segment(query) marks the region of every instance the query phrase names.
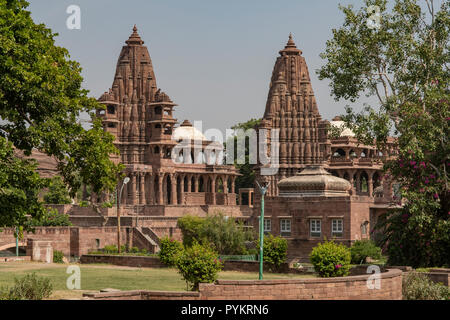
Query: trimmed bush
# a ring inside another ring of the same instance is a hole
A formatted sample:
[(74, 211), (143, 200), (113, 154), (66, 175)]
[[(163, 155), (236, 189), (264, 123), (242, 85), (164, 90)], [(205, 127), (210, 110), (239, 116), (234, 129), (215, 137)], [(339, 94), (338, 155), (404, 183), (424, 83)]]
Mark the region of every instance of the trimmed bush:
[(116, 245), (105, 245), (104, 249), (103, 250), (104, 253), (111, 254), (118, 253), (118, 249)]
[(40, 277), (33, 273), (21, 278), (14, 278), (15, 283), (13, 287), (9, 288), (2, 288), (0, 291), (0, 300), (41, 300), (45, 298), (49, 298), (52, 293), (53, 289), (49, 279), (44, 277)]
[(198, 290), (200, 283), (211, 283), (217, 280), (218, 274), (224, 266), (218, 257), (217, 251), (216, 252), (208, 246), (195, 243), (192, 246), (185, 249), (179, 254), (176, 260), (176, 266), (178, 271), (186, 282), (188, 288), (193, 291)]
[(319, 275), (321, 277), (336, 277), (347, 276), (349, 273), (351, 258), (351, 254), (349, 248), (342, 244), (338, 244), (332, 241), (327, 241), (323, 243), (320, 243), (314, 248), (310, 254), (310, 260), (313, 265), (315, 270)]
[(353, 243), (350, 249), (351, 253), (351, 262), (354, 264), (360, 264), (365, 263), (367, 256), (378, 261), (381, 257), (381, 248), (377, 247), (372, 240), (358, 240)]
[(54, 249), (53, 256), (53, 262), (56, 263), (64, 263), (63, 259), (64, 257), (63, 253), (61, 251), (55, 250)]
[(169, 266), (173, 266), (175, 265), (177, 256), (183, 251), (183, 246), (181, 242), (168, 237), (165, 237), (161, 239), (160, 244), (160, 250), (158, 254), (160, 261)]
[[(264, 236), (263, 253), (263, 258), (264, 262), (270, 265), (273, 270), (275, 270), (280, 267), (281, 264), (286, 261), (288, 242), (287, 244), (287, 240), (281, 237), (276, 237), (271, 234)], [(259, 252), (259, 242), (258, 244), (258, 254)]]
[(178, 220), (178, 225), (183, 233), (183, 243), (186, 248), (192, 245), (194, 241), (205, 244), (211, 244), (217, 252), (223, 255), (242, 255), (247, 254), (246, 241), (254, 239), (252, 234), (244, 229), (243, 223), (237, 223), (235, 219), (231, 218), (226, 218), (223, 214), (219, 213), (218, 214), (210, 215), (204, 218), (186, 215)]
[(435, 283), (428, 278), (425, 274), (418, 272), (409, 272), (406, 276), (403, 276), (402, 291), (404, 300), (450, 300), (450, 290), (448, 287), (441, 284)]
[(186, 248), (192, 246), (195, 241), (201, 242), (201, 236), (203, 227), (205, 223), (205, 219), (197, 216), (186, 215), (178, 219), (178, 225), (182, 232), (183, 238), (183, 243)]

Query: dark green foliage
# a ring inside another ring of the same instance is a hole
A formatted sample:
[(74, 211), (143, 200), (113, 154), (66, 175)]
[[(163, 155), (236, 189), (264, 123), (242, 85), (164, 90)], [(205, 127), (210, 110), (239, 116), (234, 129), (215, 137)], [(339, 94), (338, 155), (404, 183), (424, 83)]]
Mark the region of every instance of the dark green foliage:
[[(0, 118), (5, 121), (0, 122), (0, 207), (2, 211), (0, 218), (0, 227), (22, 226), (27, 214), (38, 218), (45, 210), (36, 195), (42, 189), (48, 186), (44, 179), (31, 172), (32, 168), (31, 162), (20, 161), (11, 152), (10, 142), (27, 156), (31, 155), (32, 150), (36, 149), (54, 158), (58, 163), (57, 168), (68, 188), (69, 193), (73, 198), (82, 183), (92, 186), (92, 190), (97, 194), (114, 189), (123, 166), (114, 164), (109, 155), (119, 153), (113, 144), (114, 136), (104, 131), (100, 120), (95, 118), (94, 111), (102, 106), (93, 98), (88, 97), (88, 91), (82, 88), (81, 66), (71, 59), (66, 49), (55, 45), (55, 34), (43, 24), (36, 24), (27, 10), (28, 2), (21, 0), (0, 0)], [(89, 130), (84, 129), (79, 119), (82, 113), (88, 113), (94, 122)]]
[(377, 260), (381, 258), (381, 248), (377, 247), (372, 240), (358, 240), (353, 243), (350, 249), (351, 253), (351, 263), (356, 264), (361, 264), (365, 263), (367, 257)]
[(62, 180), (60, 176), (56, 176), (54, 177), (53, 177), (49, 185), (48, 192), (44, 195), (44, 199), (45, 203), (50, 204), (70, 204), (72, 201), (70, 197), (67, 189), (66, 186)]
[[(285, 262), (287, 254), (287, 249), (288, 245), (287, 240), (281, 237), (276, 237), (271, 234), (264, 236), (263, 254), (263, 258), (264, 262), (269, 264), (275, 270), (283, 263)], [(259, 241), (258, 243), (258, 253), (259, 251)]]
[(56, 209), (48, 208), (46, 212), (38, 219), (37, 218), (33, 218), (25, 224), (26, 227), (47, 226), (72, 226), (72, 223), (70, 222), (70, 218), (68, 214), (63, 214), (59, 213)]
[[(450, 160), (450, 90), (449, 48), (450, 40), (450, 1), (441, 1), (439, 5), (431, 6), (432, 1), (427, 1), (409, 0), (394, 0), (389, 6), (386, 0), (365, 0), (360, 10), (349, 6), (340, 6), (345, 18), (344, 24), (333, 31), (333, 37), (327, 43), (325, 52), (321, 56), (327, 63), (318, 71), (320, 79), (329, 79), (335, 100), (348, 99), (355, 101), (365, 94), (378, 99), (375, 105), (366, 105), (362, 112), (356, 112), (351, 108), (347, 108), (347, 114), (342, 117), (348, 127), (354, 131), (358, 140), (367, 145), (375, 144), (385, 154), (389, 147), (388, 136), (395, 135), (396, 154), (389, 154), (384, 164), (385, 175), (382, 179), (389, 183), (393, 181), (400, 185), (399, 191), (392, 204), (403, 205), (402, 209), (390, 210), (376, 228), (379, 245), (386, 250), (390, 264), (409, 265), (414, 267), (450, 264)], [(368, 15), (367, 10), (373, 4), (380, 8), (381, 22), (379, 29), (370, 29), (367, 25)]]
[(417, 272), (411, 272), (404, 276), (403, 275), (402, 291), (404, 300), (450, 300), (450, 289), (446, 286), (442, 284), (435, 283), (428, 278), (425, 274)]
[(45, 298), (49, 298), (52, 293), (53, 289), (49, 279), (44, 277), (40, 277), (33, 273), (25, 276), (21, 278), (14, 278), (15, 283), (13, 287), (9, 288), (2, 288), (0, 291), (0, 300), (41, 300)]
[(28, 219), (27, 214), (37, 219), (41, 218), (46, 212), (42, 202), (38, 199), (40, 190), (48, 186), (48, 180), (40, 178), (38, 173), (35, 170), (37, 166), (36, 162), (32, 160), (22, 160), (14, 155), (14, 150), (11, 143), (4, 138), (0, 136), (0, 207), (1, 211), (0, 218), (0, 227), (10, 227), (23, 226)]
[[(236, 136), (233, 137), (234, 141), (234, 165), (239, 171), (243, 175), (237, 177), (235, 183), (235, 187), (237, 191), (241, 188), (250, 188), (254, 187), (255, 175), (254, 164), (249, 164), (249, 150), (250, 152), (249, 138), (245, 136), (245, 163), (241, 164), (237, 164), (237, 142), (239, 138), (243, 139), (245, 132), (250, 129), (254, 129), (258, 126), (262, 119), (252, 119), (244, 123), (239, 123), (230, 128), (235, 131)], [(232, 143), (232, 141), (227, 141), (224, 145), (227, 151), (227, 144), (229, 147)]]
[(217, 253), (209, 245), (202, 245), (195, 242), (189, 247), (185, 248), (178, 256), (176, 260), (176, 266), (178, 271), (186, 282), (188, 287), (192, 290), (198, 290), (200, 283), (212, 283), (217, 279), (218, 273), (222, 270), (223, 265), (219, 258)]
[(115, 245), (106, 245), (103, 250), (104, 253), (109, 254), (113, 254), (118, 253), (118, 247)]
[(226, 255), (236, 255), (245, 254), (246, 252), (245, 242), (248, 240), (252, 240), (252, 234), (244, 230), (243, 224), (237, 224), (234, 218), (226, 218), (220, 213), (214, 215), (210, 215), (205, 218), (203, 218), (187, 215), (179, 219), (178, 223), (183, 235), (183, 244), (188, 247), (192, 245), (194, 241), (201, 243), (212, 245), (217, 252)]
[(338, 244), (332, 241), (327, 241), (323, 243), (320, 243), (314, 248), (310, 254), (310, 260), (313, 265), (316, 272), (322, 277), (336, 277), (347, 276), (349, 272), (351, 260), (351, 256), (350, 249), (342, 244)]
[(186, 215), (178, 219), (178, 227), (181, 229), (183, 237), (183, 244), (187, 247), (191, 247), (194, 242), (194, 240), (201, 241), (201, 234), (205, 223), (205, 219), (197, 216)]
[(55, 250), (54, 249), (53, 256), (53, 262), (56, 263), (64, 263), (63, 259), (64, 257), (63, 253), (61, 251)]
[(177, 256), (182, 252), (183, 248), (183, 246), (181, 242), (168, 237), (166, 237), (161, 239), (160, 244), (160, 248), (159, 257), (160, 261), (169, 266), (173, 266), (175, 265)]

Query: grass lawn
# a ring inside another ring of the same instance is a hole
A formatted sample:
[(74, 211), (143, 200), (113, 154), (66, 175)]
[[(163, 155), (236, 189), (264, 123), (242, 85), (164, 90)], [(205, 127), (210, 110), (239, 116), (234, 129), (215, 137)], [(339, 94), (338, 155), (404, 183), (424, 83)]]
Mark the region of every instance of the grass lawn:
[[(70, 275), (65, 272), (69, 264), (49, 264), (34, 262), (7, 262), (5, 263), (0, 263), (0, 287), (5, 286), (12, 286), (14, 283), (14, 277), (22, 277), (27, 274), (34, 272), (38, 275), (50, 278), (53, 288), (53, 294), (51, 299), (72, 298), (81, 298), (83, 292), (95, 292), (101, 289), (110, 288), (125, 290), (134, 290), (139, 289), (169, 291), (186, 291), (186, 284), (176, 270), (171, 268), (137, 268), (117, 266), (102, 264), (88, 264), (80, 265), (81, 275), (81, 290), (68, 290), (66, 286), (67, 279)], [(253, 280), (258, 279), (258, 273), (246, 272), (224, 271), (219, 274), (219, 279), (230, 280)], [(264, 273), (264, 279), (277, 279), (310, 278), (314, 275), (282, 274)]]

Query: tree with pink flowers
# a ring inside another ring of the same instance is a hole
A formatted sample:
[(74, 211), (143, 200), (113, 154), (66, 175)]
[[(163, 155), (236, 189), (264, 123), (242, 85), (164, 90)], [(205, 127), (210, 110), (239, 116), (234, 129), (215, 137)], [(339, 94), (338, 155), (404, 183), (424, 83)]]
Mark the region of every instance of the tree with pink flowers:
[(402, 208), (389, 211), (376, 227), (383, 235), (380, 241), (389, 257), (389, 263), (416, 266), (450, 266), (450, 199), (449, 188), (450, 151), (449, 134), (450, 112), (450, 72), (449, 65), (450, 5), (448, 1), (439, 1), (395, 0), (391, 7), (386, 0), (365, 0), (365, 6), (356, 11), (350, 6), (341, 8), (345, 16), (345, 21), (342, 27), (333, 30), (333, 38), (327, 42), (326, 50), (321, 56), (327, 62), (318, 72), (320, 79), (331, 79), (330, 85), (335, 99), (347, 99), (354, 102), (363, 94), (376, 97), (378, 105), (366, 105), (363, 111), (358, 113), (348, 106), (344, 120), (360, 141), (369, 144), (375, 143), (380, 150), (384, 150), (389, 136), (395, 136), (398, 155), (385, 163), (384, 169), (387, 177), (399, 183), (402, 200)]

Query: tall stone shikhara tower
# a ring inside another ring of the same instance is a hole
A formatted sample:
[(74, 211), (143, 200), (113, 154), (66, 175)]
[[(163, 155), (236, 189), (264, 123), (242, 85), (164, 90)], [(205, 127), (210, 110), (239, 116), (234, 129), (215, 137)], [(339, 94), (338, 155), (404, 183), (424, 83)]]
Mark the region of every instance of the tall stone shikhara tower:
[[(124, 186), (121, 204), (130, 206), (201, 205), (228, 205), (236, 203), (234, 185), (237, 174), (235, 167), (219, 164), (220, 157), (214, 155), (224, 147), (216, 142), (209, 141), (187, 120), (177, 127), (177, 121), (173, 115), (175, 105), (167, 94), (158, 89), (151, 59), (147, 48), (134, 26), (133, 31), (119, 55), (112, 87), (99, 98), (99, 102), (105, 106), (105, 110), (97, 110), (97, 115), (102, 119), (104, 129), (115, 137), (114, 143), (120, 152), (120, 156), (113, 157), (113, 161), (123, 163), (125, 167), (124, 173), (130, 178), (130, 182)], [(172, 158), (181, 159), (175, 147), (181, 141), (190, 141), (191, 147), (200, 146), (189, 153), (181, 154), (184, 161), (176, 162)], [(214, 156), (208, 156), (209, 162), (193, 161), (205, 157), (205, 149), (210, 150), (212, 146)], [(146, 214), (161, 213), (150, 208)]]
[[(274, 175), (264, 176), (271, 182), (267, 193), (268, 197), (278, 195), (277, 183), (282, 179), (296, 174), (307, 165), (318, 164), (323, 164), (329, 156), (331, 151), (331, 145), (327, 137), (327, 121), (321, 120), (316, 101), (311, 84), (308, 68), (305, 59), (302, 55), (302, 51), (296, 47), (291, 34), (285, 48), (280, 51), (273, 70), (264, 116), (258, 129), (265, 129), (269, 132), (274, 129), (279, 129), (279, 171)], [(268, 143), (269, 156), (272, 143), (269, 138)]]

